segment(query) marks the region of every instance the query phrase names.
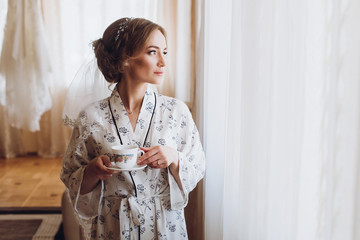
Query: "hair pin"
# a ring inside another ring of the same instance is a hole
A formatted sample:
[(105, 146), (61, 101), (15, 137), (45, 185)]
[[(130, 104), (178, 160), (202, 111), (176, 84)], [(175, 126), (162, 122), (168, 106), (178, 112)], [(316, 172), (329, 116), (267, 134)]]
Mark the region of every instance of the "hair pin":
[(117, 42), (119, 38), (121, 33), (124, 32), (128, 25), (129, 20), (133, 19), (131, 18), (126, 18), (125, 21), (124, 21), (119, 24), (119, 28), (118, 28), (116, 37), (115, 38), (115, 42)]

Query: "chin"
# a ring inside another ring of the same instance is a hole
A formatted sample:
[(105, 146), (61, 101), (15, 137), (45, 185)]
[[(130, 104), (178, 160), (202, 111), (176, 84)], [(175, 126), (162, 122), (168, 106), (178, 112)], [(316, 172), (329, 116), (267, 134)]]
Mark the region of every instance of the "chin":
[(156, 85), (158, 85), (162, 83), (164, 78), (162, 77), (160, 78), (158, 78), (150, 80), (148, 83)]

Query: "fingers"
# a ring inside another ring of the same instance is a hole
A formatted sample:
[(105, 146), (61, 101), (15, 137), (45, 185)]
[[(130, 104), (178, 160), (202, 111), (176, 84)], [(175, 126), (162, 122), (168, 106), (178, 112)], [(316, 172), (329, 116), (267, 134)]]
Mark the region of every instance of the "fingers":
[(109, 157), (105, 155), (101, 155), (93, 160), (93, 161), (87, 166), (92, 168), (93, 175), (95, 175), (98, 179), (103, 180), (105, 180), (111, 177), (114, 172), (114, 171), (107, 168), (106, 165), (111, 165)]
[(154, 147), (152, 148), (147, 148), (146, 151), (147, 149), (146, 153), (137, 160), (137, 164), (140, 165), (144, 165), (149, 164), (156, 161), (160, 160), (161, 156), (160, 152), (158, 147)]
[(154, 146), (156, 147), (146, 148), (139, 148), (145, 152), (146, 153), (142, 155), (138, 160), (138, 162), (140, 162), (158, 153), (160, 149), (159, 146)]
[[(110, 160), (110, 158), (106, 155), (100, 155), (89, 162), (87, 168), (93, 176), (101, 180), (106, 180), (110, 178), (113, 174), (119, 172), (117, 171), (107, 168), (112, 166)], [(121, 161), (120, 157), (117, 161)]]
[(152, 156), (147, 158), (138, 165), (144, 165), (153, 163), (160, 160), (161, 159), (160, 154), (156, 153), (158, 154), (156, 154)]
[(166, 148), (162, 146), (153, 146), (155, 147), (147, 148), (140, 148), (146, 152), (143, 156), (138, 159), (138, 165), (147, 165), (151, 167), (152, 168), (167, 168), (170, 163), (167, 156), (166, 152)]
[(108, 174), (112, 174), (113, 172), (114, 171), (109, 169), (106, 167), (111, 167), (111, 165), (109, 157), (105, 155), (100, 155), (102, 156), (99, 156), (96, 163), (97, 169), (98, 170), (104, 173), (101, 174), (107, 173)]
[(111, 167), (110, 158), (109, 157), (105, 155), (102, 155), (98, 158), (100, 158), (103, 165), (107, 167)]
[(166, 168), (167, 166), (167, 162), (162, 160), (158, 160), (153, 162), (152, 162), (149, 164), (148, 165), (152, 168)]
[(140, 148), (146, 152), (144, 154), (137, 159), (137, 164), (140, 165), (144, 165), (146, 164), (145, 161), (148, 157), (153, 156), (151, 155), (154, 155), (149, 152), (150, 150), (150, 148), (149, 148), (145, 151), (145, 149), (144, 148)]
[(151, 148), (152, 147), (147, 148), (145, 147), (141, 147), (139, 148), (145, 152), (149, 151)]
[(147, 164), (149, 166), (152, 168), (158, 168), (159, 166), (160, 159), (154, 161), (152, 161)]

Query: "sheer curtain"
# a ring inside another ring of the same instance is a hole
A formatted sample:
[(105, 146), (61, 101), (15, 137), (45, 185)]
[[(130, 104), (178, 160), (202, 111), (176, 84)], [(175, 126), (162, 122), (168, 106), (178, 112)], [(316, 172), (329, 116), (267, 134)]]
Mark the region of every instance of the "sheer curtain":
[(204, 123), (203, 135), (208, 167), (205, 182), (205, 239), (308, 239), (360, 239), (359, 225), (360, 175), (359, 163), (360, 105), (360, 21), (360, 2), (356, 0), (288, 1), (243, 0), (239, 1), (225, 0), (220, 3), (213, 1), (204, 1), (203, 36), (204, 58), (199, 60), (199, 69), (203, 68), (204, 91), (199, 91), (204, 109), (200, 114)]

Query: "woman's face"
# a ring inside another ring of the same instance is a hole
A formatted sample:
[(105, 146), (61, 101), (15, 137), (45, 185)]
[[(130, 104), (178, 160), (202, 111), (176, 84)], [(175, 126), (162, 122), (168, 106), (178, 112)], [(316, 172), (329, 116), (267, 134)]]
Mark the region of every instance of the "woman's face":
[(129, 80), (138, 82), (139, 83), (143, 83), (160, 84), (163, 79), (164, 73), (164, 68), (166, 65), (166, 59), (167, 49), (166, 40), (163, 34), (158, 30), (154, 30), (151, 34), (148, 40), (145, 44), (145, 48), (137, 53), (136, 52), (135, 58), (131, 59), (128, 66), (125, 71), (126, 75), (130, 78)]

